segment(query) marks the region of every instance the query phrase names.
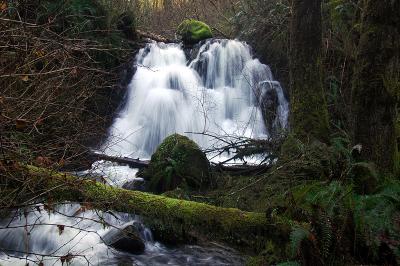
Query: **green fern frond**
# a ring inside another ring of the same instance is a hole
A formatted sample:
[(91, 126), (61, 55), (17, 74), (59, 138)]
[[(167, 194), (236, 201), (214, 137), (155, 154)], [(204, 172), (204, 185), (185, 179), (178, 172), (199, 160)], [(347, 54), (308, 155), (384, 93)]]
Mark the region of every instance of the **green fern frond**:
[(291, 256), (294, 257), (296, 256), (301, 246), (302, 241), (310, 236), (310, 231), (305, 228), (298, 225), (295, 225), (292, 229), (291, 233), (290, 234), (290, 244)]
[(320, 229), (320, 235), (321, 233), (320, 239), (321, 249), (321, 253), (324, 258), (326, 258), (329, 256), (332, 243), (332, 235), (333, 233), (331, 219), (324, 211), (320, 211), (319, 220), (318, 225), (319, 223)]

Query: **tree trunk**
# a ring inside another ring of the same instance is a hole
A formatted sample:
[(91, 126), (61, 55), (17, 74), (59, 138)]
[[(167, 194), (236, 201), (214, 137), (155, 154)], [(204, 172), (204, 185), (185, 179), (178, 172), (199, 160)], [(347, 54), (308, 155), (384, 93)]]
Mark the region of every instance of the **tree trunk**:
[(321, 58), (322, 36), (321, 7), (321, 0), (292, 0), (292, 14), (291, 27), (290, 50), (290, 72), (291, 114), (290, 123), (292, 132), (299, 138), (304, 141), (316, 139), (323, 141), (327, 140), (329, 136), (328, 123), (328, 113), (327, 108), (321, 75)]
[(91, 202), (94, 209), (113, 210), (123, 212), (141, 214), (145, 222), (159, 238), (165, 241), (183, 242), (195, 242), (199, 240), (209, 240), (225, 242), (244, 250), (252, 252), (259, 252), (265, 248), (267, 242), (273, 242), (283, 249), (290, 233), (289, 225), (278, 222), (278, 218), (267, 218), (264, 213), (245, 212), (238, 209), (218, 207), (201, 203), (170, 198), (137, 191), (133, 191), (112, 187), (87, 179), (81, 179), (75, 176), (51, 171), (46, 169), (28, 166), (27, 173), (35, 186), (40, 189), (39, 193), (50, 198), (52, 202), (72, 201), (77, 202)]
[(396, 130), (397, 106), (400, 89), (399, 68), (399, 61), (400, 41), (399, 32), (400, 24), (399, 20), (400, 6), (400, 1), (384, 0), (379, 1), (373, 0), (365, 0), (362, 18), (361, 34), (356, 61), (353, 82), (352, 100), (354, 120), (354, 140), (356, 144), (361, 144), (363, 148), (361, 154), (361, 159), (375, 162), (379, 168), (385, 172), (393, 172), (399, 165), (399, 145)]

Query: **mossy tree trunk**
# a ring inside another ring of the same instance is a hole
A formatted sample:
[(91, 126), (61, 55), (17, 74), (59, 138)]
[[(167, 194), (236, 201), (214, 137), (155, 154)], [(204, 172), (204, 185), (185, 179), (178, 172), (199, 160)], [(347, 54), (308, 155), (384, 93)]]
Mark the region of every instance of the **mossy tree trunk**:
[(321, 7), (321, 0), (292, 0), (292, 15), (291, 26), (290, 49), (290, 65), (291, 109), (291, 119), (290, 117), (291, 130), (297, 137), (304, 141), (316, 139), (326, 142), (329, 133), (328, 112), (322, 80), (321, 69), (322, 28)]
[(399, 71), (400, 66), (399, 61), (400, 41), (399, 37), (400, 19), (400, 1), (386, 0), (365, 0), (362, 17), (361, 33), (355, 67), (353, 82), (352, 101), (354, 120), (354, 142), (363, 146), (361, 155), (362, 159), (375, 162), (379, 168), (385, 172), (391, 172), (399, 166), (399, 141), (396, 131), (397, 108), (400, 90)]

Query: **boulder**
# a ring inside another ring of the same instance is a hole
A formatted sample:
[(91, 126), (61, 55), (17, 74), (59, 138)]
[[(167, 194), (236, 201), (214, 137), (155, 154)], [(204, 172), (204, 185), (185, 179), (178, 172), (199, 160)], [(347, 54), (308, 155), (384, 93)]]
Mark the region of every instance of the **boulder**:
[(142, 254), (145, 249), (145, 245), (143, 240), (140, 236), (142, 231), (144, 230), (142, 225), (138, 223), (134, 223), (126, 226), (120, 229), (113, 228), (107, 233), (103, 236), (103, 240), (105, 244), (119, 250), (125, 251), (134, 254)]
[(177, 33), (185, 44), (194, 44), (206, 39), (214, 37), (213, 36), (212, 31), (208, 25), (200, 21), (191, 19), (186, 19), (178, 26)]
[(275, 89), (268, 89), (265, 93), (265, 94), (259, 97), (263, 97), (260, 99), (261, 103), (261, 107), (262, 113), (268, 132), (272, 135), (277, 132), (273, 132), (274, 128), (274, 122), (277, 116), (277, 109), (279, 104), (278, 99), (278, 95)]
[(160, 194), (166, 191), (174, 190), (178, 187), (191, 190), (197, 190), (209, 184), (209, 163), (207, 158), (196, 143), (187, 137), (177, 134), (173, 134), (165, 139), (153, 154), (148, 168), (141, 173), (141, 177), (145, 178), (147, 182), (147, 189), (152, 192)]

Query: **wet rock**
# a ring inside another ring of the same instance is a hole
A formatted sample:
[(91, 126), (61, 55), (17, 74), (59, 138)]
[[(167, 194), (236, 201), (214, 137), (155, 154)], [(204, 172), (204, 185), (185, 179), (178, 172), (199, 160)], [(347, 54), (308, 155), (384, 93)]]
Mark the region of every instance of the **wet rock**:
[(270, 134), (274, 134), (276, 132), (273, 132), (274, 128), (274, 122), (277, 116), (277, 108), (279, 104), (278, 100), (278, 96), (276, 90), (272, 89), (268, 89), (262, 97), (261, 101), (261, 105), (262, 113), (267, 129)]
[(143, 240), (140, 236), (140, 232), (143, 230), (143, 226), (138, 223), (133, 223), (135, 224), (130, 224), (125, 227), (120, 229), (112, 228), (107, 234), (103, 236), (103, 240), (105, 244), (119, 250), (125, 251), (134, 254), (142, 254), (145, 250), (145, 245)]
[(194, 44), (206, 39), (214, 37), (213, 36), (212, 32), (209, 26), (203, 22), (196, 20), (190, 19), (186, 19), (178, 26), (177, 33), (181, 38), (184, 43), (189, 44)]
[(135, 178), (134, 180), (126, 182), (122, 187), (123, 188), (128, 190), (145, 191), (145, 183), (144, 179), (140, 178)]

